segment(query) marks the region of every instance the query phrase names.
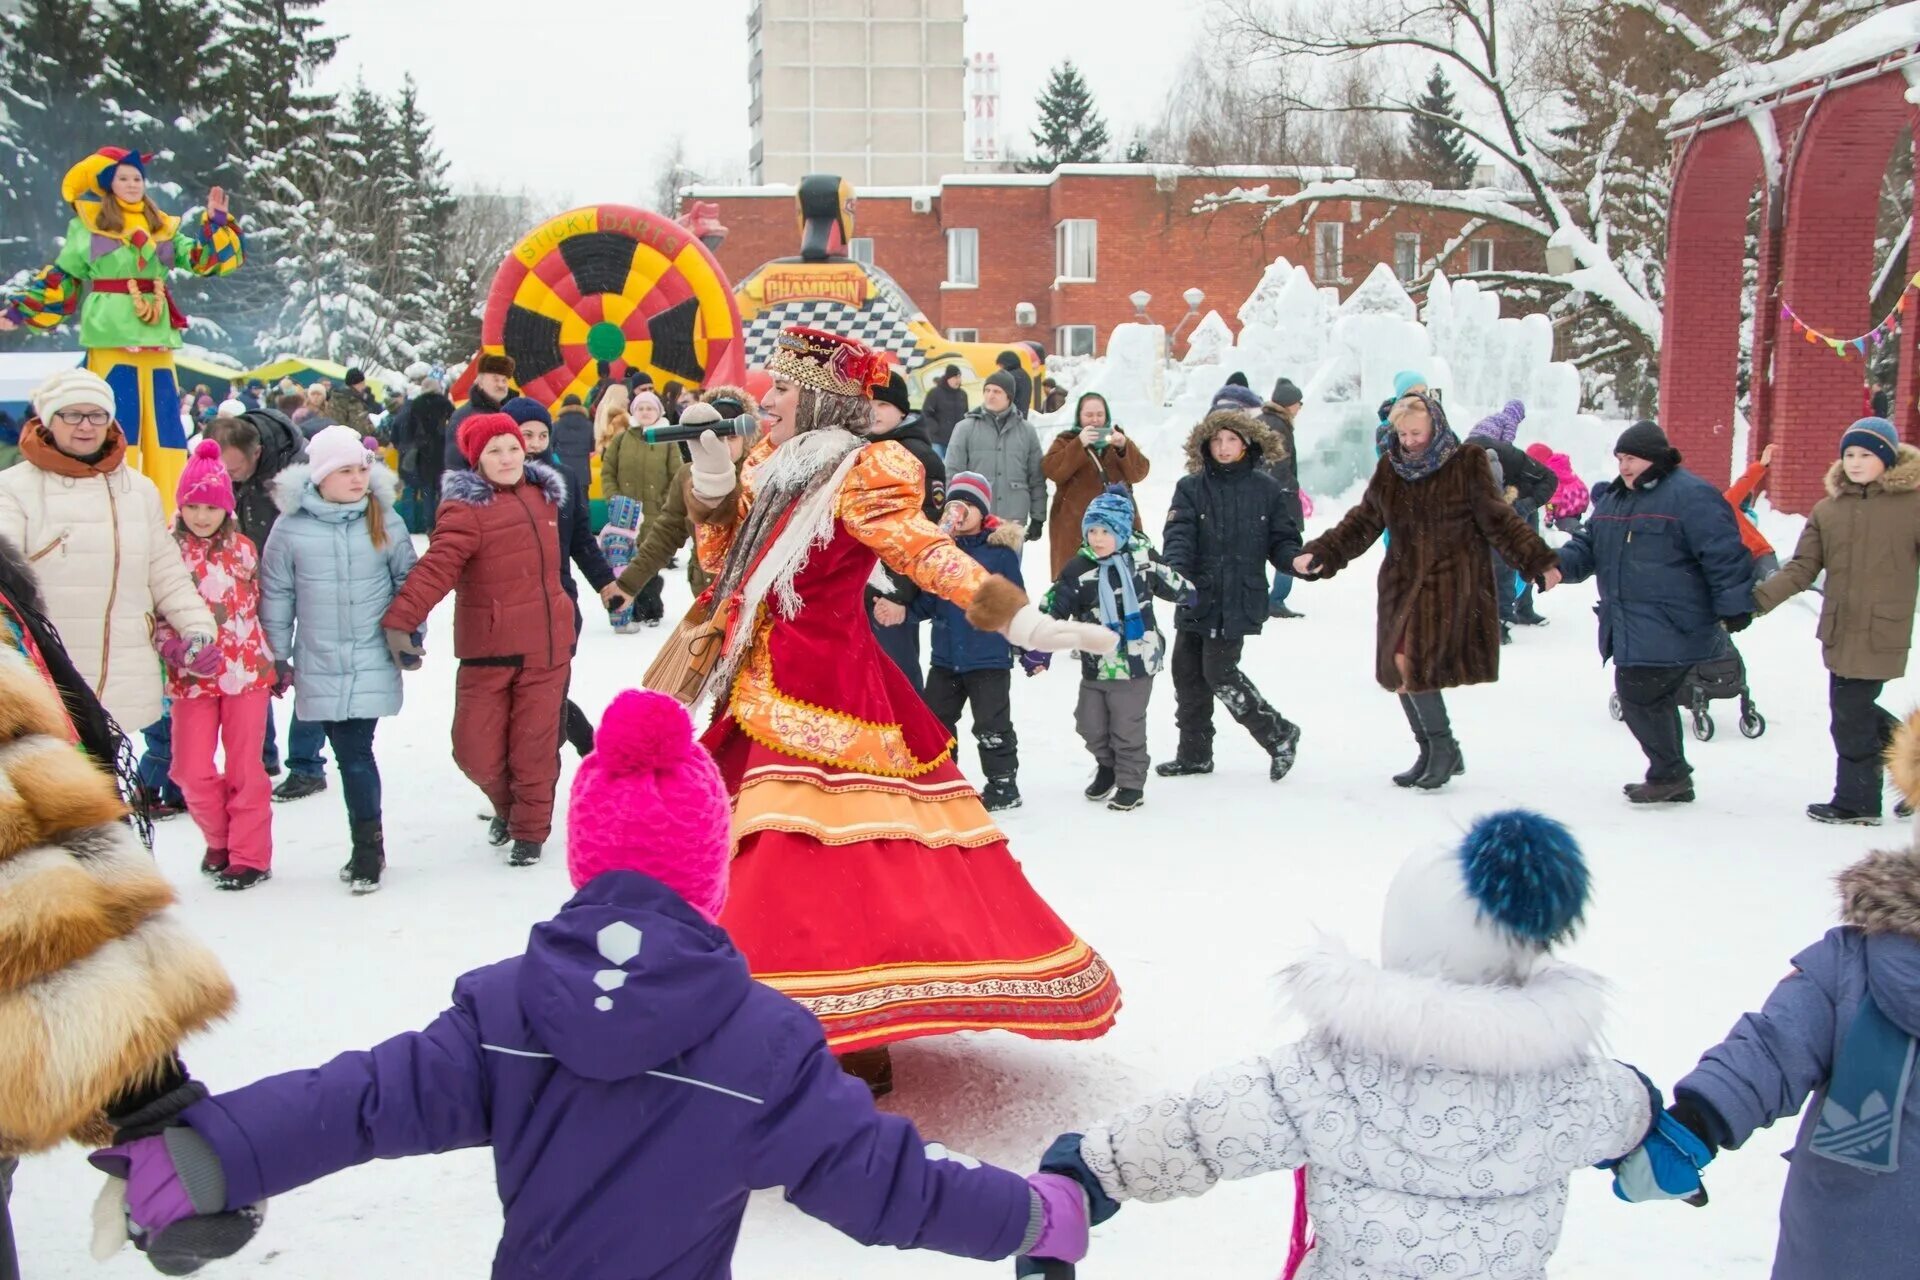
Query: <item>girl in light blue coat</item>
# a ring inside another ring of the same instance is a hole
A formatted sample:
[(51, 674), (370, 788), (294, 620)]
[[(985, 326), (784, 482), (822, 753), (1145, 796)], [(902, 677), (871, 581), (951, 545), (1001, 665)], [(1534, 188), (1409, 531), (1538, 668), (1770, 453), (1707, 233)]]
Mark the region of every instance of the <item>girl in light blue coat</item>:
[(340, 768), (352, 837), (352, 856), (341, 874), (356, 894), (377, 891), (384, 866), (380, 777), (372, 746), (378, 718), (397, 714), (402, 705), (401, 662), (417, 666), (418, 659), (390, 649), (380, 621), (417, 560), (408, 532), (394, 506), (399, 484), (391, 471), (376, 462), (358, 435), (346, 427), (328, 427), (308, 444), (308, 463), (285, 468), (274, 481), (275, 500), (282, 513), (263, 552), (261, 615), (271, 649), (279, 660), (280, 692), (292, 687), (298, 717), (323, 726)]

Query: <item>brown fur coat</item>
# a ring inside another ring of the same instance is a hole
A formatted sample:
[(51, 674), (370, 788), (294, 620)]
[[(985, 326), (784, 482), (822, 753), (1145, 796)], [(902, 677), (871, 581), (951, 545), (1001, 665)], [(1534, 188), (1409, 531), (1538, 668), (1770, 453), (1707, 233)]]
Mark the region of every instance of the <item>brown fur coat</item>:
[(11, 650), (0, 651), (0, 1156), (51, 1148), (68, 1137), (97, 1144), (110, 1136), (103, 1109), (110, 1101), (161, 1076), (182, 1038), (225, 1015), (234, 1003), (234, 990), (217, 958), (189, 935), (167, 910), (174, 892), (122, 818), (124, 810), (109, 777), (70, 744), (61, 705), (37, 672)]
[(1405, 691), (1416, 693), (1498, 680), (1500, 629), (1490, 549), (1495, 549), (1529, 581), (1558, 564), (1556, 555), (1514, 512), (1494, 486), (1486, 450), (1468, 440), (1436, 472), (1416, 482), (1403, 480), (1383, 456), (1361, 501), (1339, 523), (1303, 548), (1321, 566), (1313, 577), (1330, 577), (1364, 554), (1385, 531), (1391, 536), (1379, 577), (1376, 678), (1389, 692), (1402, 689), (1394, 655), (1405, 652), (1411, 672)]

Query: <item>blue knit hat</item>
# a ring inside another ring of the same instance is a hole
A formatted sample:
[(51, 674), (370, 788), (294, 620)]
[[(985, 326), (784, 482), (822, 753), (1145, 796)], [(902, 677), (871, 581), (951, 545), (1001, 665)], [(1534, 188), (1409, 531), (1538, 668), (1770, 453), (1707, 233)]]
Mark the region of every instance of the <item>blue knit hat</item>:
[(523, 426), (529, 422), (539, 422), (545, 425), (551, 430), (553, 424), (550, 413), (545, 406), (538, 401), (526, 396), (517, 396), (508, 399), (502, 407), (501, 412), (512, 418), (517, 425)]
[(1263, 408), (1264, 403), (1259, 395), (1247, 387), (1228, 383), (1215, 394), (1208, 412), (1224, 409), (1245, 410), (1257, 412)]
[(1090, 502), (1082, 520), (1082, 536), (1096, 527), (1103, 527), (1110, 531), (1120, 545), (1125, 546), (1130, 539), (1134, 528), (1135, 508), (1128, 490), (1122, 484), (1112, 484)]
[(1900, 443), (1897, 430), (1887, 418), (1865, 417), (1854, 422), (1843, 435), (1840, 445), (1842, 455), (1848, 447), (1864, 448), (1876, 455), (1886, 467), (1892, 467), (1895, 463)]
[(1404, 370), (1395, 374), (1393, 382), (1393, 395), (1396, 400), (1404, 397), (1417, 387), (1427, 385), (1427, 377), (1417, 370)]

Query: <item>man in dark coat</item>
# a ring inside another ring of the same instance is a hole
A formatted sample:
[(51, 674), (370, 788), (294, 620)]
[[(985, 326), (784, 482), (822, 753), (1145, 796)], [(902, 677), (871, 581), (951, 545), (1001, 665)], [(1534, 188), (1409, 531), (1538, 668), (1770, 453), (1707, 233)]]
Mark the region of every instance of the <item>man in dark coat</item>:
[(1239, 666), (1245, 637), (1260, 634), (1267, 616), (1267, 565), (1284, 574), (1300, 552), (1300, 527), (1280, 484), (1264, 469), (1263, 462), (1284, 447), (1257, 416), (1233, 409), (1211, 412), (1195, 429), (1187, 444), (1189, 474), (1177, 482), (1165, 532), (1165, 561), (1195, 587), (1196, 598), (1176, 611), (1176, 636), (1171, 663), (1180, 736), (1176, 758), (1156, 768), (1165, 777), (1212, 772), (1213, 699), (1217, 697), (1270, 757), (1270, 779), (1282, 780), (1294, 762), (1300, 730), (1269, 704)]
[[(576, 581), (568, 562), (578, 567), (603, 602), (617, 594), (615, 575), (591, 529), (589, 503), (585, 479), (559, 458), (553, 447), (553, 422), (544, 406), (524, 395), (509, 400), (502, 409), (520, 425), (528, 458), (552, 465), (563, 477), (566, 488), (559, 515), (560, 585), (572, 603), (574, 615), (574, 650), (576, 654), (583, 624)], [(583, 758), (595, 748), (592, 722), (570, 698), (566, 701), (562, 720), (565, 738)]]
[[(910, 412), (907, 386), (899, 372), (893, 372), (887, 386), (873, 391), (874, 421), (869, 440), (892, 441), (905, 447), (921, 464), (924, 474), (923, 512), (930, 521), (938, 522), (945, 503), (945, 469), (921, 416)], [(881, 568), (891, 585), (885, 593), (870, 585), (864, 593), (874, 634), (881, 647), (920, 693), (924, 693), (924, 677), (920, 667), (920, 624), (906, 616), (920, 591), (909, 579)]]
[(427, 378), (421, 383), (421, 391), (402, 409), (390, 431), (390, 441), (399, 453), (400, 475), (411, 499), (407, 515), (410, 531), (431, 533), (438, 502), (448, 428), (456, 409), (435, 379)]
[(1006, 371), (1014, 380), (1013, 404), (1023, 417), (1035, 411), (1032, 378), (1026, 371), (1018, 354), (1010, 350), (1002, 350), (995, 359), (999, 369)]
[(1615, 662), (1617, 690), (1625, 720), (1650, 761), (1645, 782), (1625, 786), (1627, 798), (1636, 805), (1693, 801), (1692, 771), (1685, 760), (1678, 697), (1690, 667), (1726, 652), (1726, 634), (1748, 626), (1754, 607), (1752, 567), (1730, 507), (1716, 488), (1681, 468), (1681, 457), (1655, 423), (1641, 420), (1629, 428), (1615, 444), (1621, 476), (1595, 491), (1591, 518), (1560, 552), (1560, 570), (1546, 582), (1598, 580), (1600, 653)]
[(583, 480), (591, 479), (591, 457), (594, 446), (594, 429), (592, 420), (578, 396), (570, 394), (562, 400), (560, 409), (553, 422), (552, 433), (553, 450), (560, 462)]
[(515, 365), (512, 358), (503, 354), (484, 353), (478, 358), (475, 378), (469, 390), (469, 399), (452, 416), (447, 425), (442, 471), (471, 470), (458, 446), (459, 429), (469, 417), (477, 413), (494, 413), (502, 411), (502, 407), (513, 394), (511, 383), (515, 373)]
[[(1282, 456), (1265, 459), (1265, 469), (1281, 486), (1297, 526), (1304, 529), (1304, 516), (1298, 477), (1294, 423), (1303, 408), (1304, 398), (1301, 389), (1285, 376), (1277, 380), (1272, 395), (1260, 411), (1261, 420), (1283, 444)], [(1274, 619), (1297, 619), (1305, 616), (1287, 606), (1287, 601), (1296, 579), (1288, 573), (1275, 572), (1269, 594), (1268, 613)]]
[(962, 369), (957, 365), (947, 365), (939, 380), (929, 390), (923, 402), (922, 415), (935, 450), (943, 458), (954, 429), (970, 410), (968, 398), (962, 386)]
[[(223, 464), (233, 482), (236, 518), (242, 532), (262, 553), (281, 513), (274, 496), (273, 481), (286, 467), (306, 462), (304, 434), (284, 415), (275, 409), (258, 409), (236, 418), (216, 418), (209, 428), (209, 436), (221, 446)], [(286, 761), (287, 776), (275, 789), (274, 798), (283, 802), (326, 791), (324, 726), (291, 716)], [(270, 777), (280, 774), (282, 760), (272, 711), (267, 716), (262, 758)]]

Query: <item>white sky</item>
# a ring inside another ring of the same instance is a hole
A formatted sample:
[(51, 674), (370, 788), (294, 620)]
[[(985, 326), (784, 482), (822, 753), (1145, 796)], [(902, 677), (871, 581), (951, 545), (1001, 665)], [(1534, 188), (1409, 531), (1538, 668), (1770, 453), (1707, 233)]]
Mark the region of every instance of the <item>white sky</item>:
[[(330, 0), (321, 11), (332, 34), (347, 37), (325, 81), (328, 87), (345, 88), (360, 74), (375, 89), (391, 93), (411, 70), (458, 187), (526, 188), (548, 199), (587, 202), (641, 200), (650, 189), (661, 155), (676, 132), (684, 136), (692, 166), (717, 178), (744, 179), (748, 143), (745, 0), (462, 0)], [(1157, 116), (1173, 76), (1204, 29), (1202, 0), (967, 0), (966, 53), (994, 52), (1002, 68), (1003, 142), (1025, 145), (1036, 98), (1053, 63), (1070, 55), (1086, 75), (1117, 143)]]

